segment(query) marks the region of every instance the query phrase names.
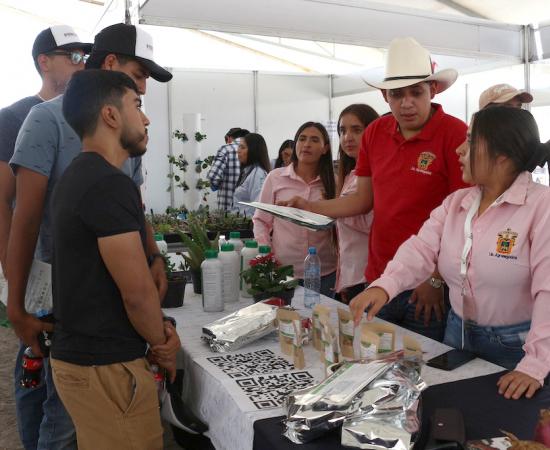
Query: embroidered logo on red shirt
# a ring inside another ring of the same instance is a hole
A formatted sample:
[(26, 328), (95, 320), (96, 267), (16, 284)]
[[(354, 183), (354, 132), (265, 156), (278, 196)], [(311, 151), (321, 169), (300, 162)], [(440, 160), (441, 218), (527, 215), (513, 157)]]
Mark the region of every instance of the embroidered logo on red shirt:
[(509, 228), (504, 231), (499, 232), (498, 235), (496, 249), (497, 254), (504, 255), (511, 255), (514, 246), (516, 238), (518, 237), (518, 233), (514, 232)]
[(436, 156), (433, 152), (425, 151), (420, 153), (417, 159), (417, 167), (411, 167), (411, 170), (428, 175), (432, 175), (432, 171), (428, 170), (430, 166), (436, 158)]

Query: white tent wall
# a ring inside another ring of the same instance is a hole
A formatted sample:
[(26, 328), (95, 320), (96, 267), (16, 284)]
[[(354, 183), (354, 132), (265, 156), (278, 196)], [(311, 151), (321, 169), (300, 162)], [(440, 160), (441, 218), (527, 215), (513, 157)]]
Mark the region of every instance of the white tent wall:
[(314, 121), (322, 123), (326, 126), (329, 120), (330, 105), (329, 100), (329, 76), (309, 76), (265, 74), (259, 73), (258, 78), (258, 105), (257, 109), (258, 131), (265, 139), (271, 159), (276, 158), (281, 143), (287, 139), (294, 139), (295, 133), (300, 125), (308, 121)]
[[(258, 74), (255, 88), (253, 72), (204, 71), (176, 69), (170, 85), (150, 82), (145, 100), (146, 112), (150, 120), (148, 153), (144, 157), (144, 166), (146, 174), (146, 183), (143, 189), (146, 207), (160, 213), (172, 204), (171, 195), (166, 190), (171, 183), (167, 176), (170, 170), (167, 157), (171, 143), (174, 155), (181, 144), (184, 155), (189, 144), (182, 144), (172, 137), (176, 129), (185, 132), (190, 140), (194, 140), (195, 129), (183, 129), (182, 123), (184, 114), (196, 113), (201, 115), (201, 132), (207, 135), (207, 139), (201, 142), (201, 159), (214, 154), (224, 142), (224, 136), (228, 129), (237, 126), (254, 132), (256, 123), (258, 132), (265, 137), (271, 159), (275, 158), (282, 140), (293, 138), (299, 125), (308, 120), (318, 121), (327, 125), (329, 121), (329, 76), (321, 76), (274, 74)], [(194, 191), (194, 185), (187, 180), (191, 191), (183, 196), (186, 206), (191, 207), (189, 194)], [(213, 207), (216, 203), (216, 193), (209, 193), (208, 202)], [(173, 206), (180, 207), (181, 192), (176, 192)], [(188, 179), (195, 167), (193, 158), (189, 158)], [(207, 175), (203, 170), (202, 178)]]

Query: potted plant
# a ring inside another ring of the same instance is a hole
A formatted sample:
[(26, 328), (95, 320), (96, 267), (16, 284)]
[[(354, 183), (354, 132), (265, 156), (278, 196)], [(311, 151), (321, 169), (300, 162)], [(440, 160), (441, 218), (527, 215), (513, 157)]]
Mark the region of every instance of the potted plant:
[(205, 260), (204, 252), (208, 249), (218, 249), (218, 236), (216, 235), (213, 241), (209, 240), (208, 236), (201, 223), (195, 220), (189, 220), (187, 223), (188, 233), (180, 232), (180, 237), (183, 244), (186, 248), (187, 254), (182, 254), (189, 268), (193, 283), (195, 294), (202, 294), (201, 273), (201, 263)]
[(294, 289), (298, 284), (298, 279), (287, 279), (293, 275), (293, 265), (287, 265), (283, 266), (279, 261), (278, 262), (272, 252), (268, 254), (254, 258), (249, 261), (249, 268), (240, 273), (244, 281), (249, 284), (248, 293), (252, 294), (255, 302), (274, 297), (278, 297), (284, 300), (285, 304), (289, 304), (294, 294)]
[(186, 282), (187, 280), (185, 272), (186, 268), (184, 263), (177, 264), (171, 261), (169, 257), (165, 254), (164, 258), (165, 268), (168, 284), (167, 292), (162, 303), (162, 308), (169, 308), (180, 307), (183, 305)]

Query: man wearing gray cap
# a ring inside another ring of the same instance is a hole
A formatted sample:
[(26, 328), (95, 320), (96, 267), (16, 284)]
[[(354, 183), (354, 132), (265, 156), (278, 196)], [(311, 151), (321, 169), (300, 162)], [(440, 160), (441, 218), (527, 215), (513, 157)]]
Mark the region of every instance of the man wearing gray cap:
[[(0, 261), (4, 273), (7, 277), (6, 253), (12, 218), (12, 210), (15, 198), (16, 181), (8, 164), (14, 152), (17, 135), (25, 118), (33, 106), (62, 94), (73, 73), (84, 68), (84, 58), (91, 50), (92, 44), (81, 42), (78, 36), (71, 27), (64, 25), (57, 25), (45, 29), (38, 34), (32, 47), (32, 58), (42, 81), (40, 91), (35, 95), (24, 98), (7, 107), (0, 110)], [(22, 355), (26, 345), (21, 345), (16, 359), (14, 380), (17, 422), (21, 441), (25, 449), (37, 449), (39, 432), (43, 415), (42, 406), (46, 398), (46, 390), (43, 373), (38, 387), (30, 389), (23, 388), (20, 383), (22, 372)], [(68, 416), (66, 421), (59, 423), (55, 430), (49, 427), (51, 423), (44, 426), (44, 433), (52, 436), (55, 442), (62, 444), (66, 429), (72, 434), (72, 424)], [(50, 445), (51, 440), (44, 445)], [(68, 440), (72, 443), (72, 437)]]
[[(67, 124), (62, 112), (62, 95), (52, 100), (36, 105), (25, 119), (17, 139), (15, 152), (9, 163), (16, 176), (16, 198), (17, 208), (14, 213), (7, 254), (7, 264), (9, 268), (8, 301), (8, 316), (18, 337), (33, 349), (33, 353), (43, 355), (37, 343), (37, 335), (44, 330), (51, 330), (51, 326), (40, 321), (25, 310), (25, 297), (27, 281), (33, 257), (51, 264), (52, 250), (51, 211), (51, 194), (56, 183), (70, 162), (81, 152), (81, 142), (74, 130)], [(117, 24), (106, 28), (96, 35), (93, 48), (86, 67), (125, 72), (136, 84), (141, 95), (145, 94), (147, 78), (151, 77), (162, 82), (170, 81), (172, 75), (153, 61), (153, 45), (151, 36), (139, 27), (122, 24)], [(45, 375), (48, 398), (43, 404), (44, 418), (41, 424), (59, 421), (62, 415), (69, 418), (59, 399), (53, 383), (49, 358), (44, 358)], [(164, 274), (164, 263), (159, 254), (149, 225), (147, 232), (147, 254), (151, 261), (151, 273), (159, 291), (159, 297), (163, 298), (166, 288), (166, 278)], [(141, 158), (136, 158), (127, 162), (123, 168), (124, 172), (132, 178), (137, 186), (142, 185)], [(41, 427), (38, 449), (77, 448), (73, 428), (72, 432), (72, 446), (64, 446), (60, 443), (44, 442), (48, 436)], [(174, 329), (167, 322), (165, 330), (173, 349), (179, 348), (180, 344)]]

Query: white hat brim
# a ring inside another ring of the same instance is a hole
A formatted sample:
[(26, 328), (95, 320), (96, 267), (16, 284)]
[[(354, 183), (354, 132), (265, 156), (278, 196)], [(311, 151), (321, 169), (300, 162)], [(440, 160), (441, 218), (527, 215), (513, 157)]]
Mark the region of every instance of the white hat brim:
[(378, 89), (397, 89), (413, 85), (421, 82), (432, 81), (437, 81), (437, 88), (436, 93), (441, 93), (450, 87), (456, 80), (458, 76), (458, 72), (454, 69), (445, 69), (424, 78), (407, 78), (388, 80), (389, 81), (364, 80), (368, 85)]

